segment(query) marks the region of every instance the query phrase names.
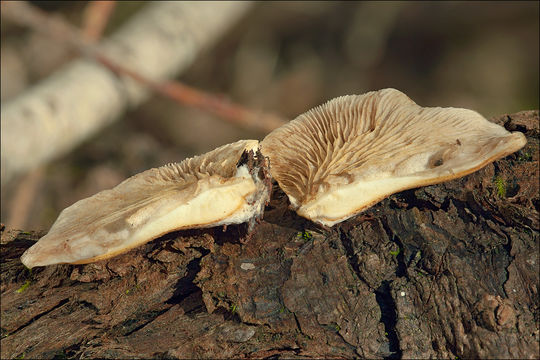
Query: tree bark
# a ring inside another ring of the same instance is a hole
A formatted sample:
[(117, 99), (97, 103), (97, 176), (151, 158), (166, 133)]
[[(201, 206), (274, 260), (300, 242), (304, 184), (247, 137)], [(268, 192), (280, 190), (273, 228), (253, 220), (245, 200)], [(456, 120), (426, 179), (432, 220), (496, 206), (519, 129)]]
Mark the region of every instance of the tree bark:
[(4, 230), (2, 237), (2, 358), (102, 357), (119, 358), (272, 357), (467, 358), (539, 358), (539, 257), (539, 111), (528, 111), (492, 119), (511, 130), (524, 132), (529, 140), (525, 148), (464, 178), (395, 194), (358, 216), (330, 229), (322, 229), (288, 210), (287, 198), (277, 187), (263, 219), (249, 235), (245, 225), (172, 233), (111, 260), (85, 265), (60, 265), (26, 270), (18, 258), (41, 234)]

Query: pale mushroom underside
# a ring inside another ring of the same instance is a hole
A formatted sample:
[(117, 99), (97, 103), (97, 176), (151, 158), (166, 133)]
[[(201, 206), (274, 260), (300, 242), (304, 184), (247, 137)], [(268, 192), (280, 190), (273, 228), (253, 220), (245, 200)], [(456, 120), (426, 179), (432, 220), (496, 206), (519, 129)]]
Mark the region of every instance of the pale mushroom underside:
[[(22, 255), (21, 260), (28, 267), (65, 263), (83, 264), (112, 257), (174, 230), (243, 223), (261, 215), (269, 196), (266, 159), (258, 156), (259, 151), (270, 160), (270, 173), (290, 199), (291, 205), (300, 215), (326, 226), (331, 226), (353, 216), (391, 194), (405, 189), (437, 183), (466, 175), (523, 147), (527, 141), (522, 133), (509, 133), (502, 127), (490, 122), (474, 111), (455, 108), (426, 108), (418, 106), (404, 94), (394, 89), (386, 89), (357, 96), (343, 96), (311, 110), (272, 132), (260, 144), (255, 140), (244, 140), (223, 146), (203, 155), (143, 172), (126, 180), (114, 188), (79, 201), (62, 211), (49, 232)], [(243, 162), (249, 152), (259, 165), (253, 166)]]
[(257, 151), (259, 143), (255, 140), (243, 140), (216, 149), (206, 154), (143, 172), (128, 179), (112, 189), (103, 191), (91, 197), (79, 201), (62, 211), (60, 215), (48, 233), (22, 255), (21, 260), (27, 267), (40, 266), (61, 263), (87, 263), (111, 257), (127, 251), (171, 231), (187, 228), (207, 227), (244, 222), (255, 216), (259, 216), (269, 195), (264, 186), (256, 176), (252, 176), (246, 165), (236, 166), (244, 151)]
[(402, 190), (441, 182), (466, 175), (477, 170), (495, 160), (517, 151), (525, 145), (526, 141), (522, 133), (510, 133), (502, 127), (490, 122), (474, 111), (460, 108), (420, 107), (404, 94), (394, 89), (385, 89), (365, 94), (339, 97), (301, 115), (294, 120), (270, 133), (261, 143), (261, 152), (270, 158), (271, 173), (290, 200), (292, 206), (302, 216), (324, 225), (331, 226), (358, 213), (391, 194)]

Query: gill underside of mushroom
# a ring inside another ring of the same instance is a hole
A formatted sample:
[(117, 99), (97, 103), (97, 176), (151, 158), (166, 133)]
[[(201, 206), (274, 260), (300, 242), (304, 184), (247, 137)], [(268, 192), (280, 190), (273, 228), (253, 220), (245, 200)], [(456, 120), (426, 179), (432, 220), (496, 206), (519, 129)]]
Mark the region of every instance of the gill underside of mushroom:
[(339, 97), (307, 112), (272, 132), (260, 143), (255, 140), (243, 140), (220, 147), (206, 154), (138, 174), (126, 180), (111, 190), (106, 190), (74, 204), (63, 211), (48, 233), (22, 255), (21, 260), (28, 267), (65, 263), (86, 263), (101, 260), (123, 253), (169, 232), (182, 229), (210, 227), (248, 222), (250, 230), (262, 215), (271, 193), (272, 177), (287, 195), (293, 208), (301, 216), (327, 227), (348, 219), (388, 196), (401, 190), (438, 183), (466, 175), (523, 147), (527, 141), (520, 132), (511, 133), (471, 110), (455, 108), (421, 107), (396, 89), (384, 89), (364, 94)]
[(270, 158), (271, 173), (288, 196), (292, 206), (300, 215), (320, 224), (331, 226), (353, 216), (389, 195), (406, 189), (438, 183), (466, 175), (479, 169), (491, 162), (517, 151), (527, 143), (522, 132), (510, 133), (500, 126), (490, 122), (474, 111), (465, 109), (436, 107), (430, 108), (419, 106), (404, 94), (394, 89), (385, 89), (360, 95), (345, 96), (334, 99), (301, 115), (294, 120), (270, 133), (261, 143), (261, 151)]
[[(200, 228), (242, 223), (261, 216), (270, 192), (265, 179), (261, 179), (267, 172), (265, 160), (258, 151), (258, 140), (243, 140), (219, 148), (203, 155), (143, 172), (128, 179), (112, 189), (103, 191), (91, 197), (77, 202), (63, 211), (48, 233), (22, 255), (22, 261), (27, 267), (40, 266), (58, 263), (86, 263), (108, 258), (122, 253), (172, 231), (190, 228)], [(251, 159), (249, 163), (242, 158)]]

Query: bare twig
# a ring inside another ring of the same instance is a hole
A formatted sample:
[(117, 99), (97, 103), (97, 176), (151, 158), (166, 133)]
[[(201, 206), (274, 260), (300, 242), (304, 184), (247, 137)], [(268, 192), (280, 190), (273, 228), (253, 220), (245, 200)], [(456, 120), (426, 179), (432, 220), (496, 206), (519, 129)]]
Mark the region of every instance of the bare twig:
[[(119, 118), (126, 110), (137, 106), (149, 97), (150, 91), (136, 81), (127, 76), (118, 77), (108, 68), (93, 60), (93, 53), (98, 51), (116, 63), (157, 82), (169, 79), (187, 69), (204, 49), (213, 43), (253, 5), (249, 2), (149, 2), (107, 38), (103, 38), (99, 44), (80, 46), (82, 35), (71, 26), (60, 26), (55, 29), (58, 38), (64, 38), (74, 46), (89, 55), (76, 59), (9, 101), (3, 102), (1, 110), (0, 153), (1, 182), (3, 186), (17, 175), (42, 165), (69, 152), (76, 146)], [(2, 16), (4, 21), (30, 22), (35, 27), (45, 26), (44, 34), (51, 34), (46, 25), (52, 23), (48, 15), (42, 16), (38, 13), (24, 11), (28, 4), (17, 2), (2, 3)]]
[(94, 42), (98, 41), (102, 36), (116, 5), (116, 1), (102, 0), (104, 1), (90, 1), (84, 10), (83, 17), (83, 23), (82, 25), (84, 37), (88, 40)]
[(53, 17), (24, 1), (6, 4), (2, 3), (2, 14), (13, 21), (50, 35), (59, 40), (65, 42), (79, 51), (83, 54), (92, 58), (118, 74), (127, 76), (161, 94), (185, 105), (193, 106), (212, 113), (230, 122), (243, 127), (268, 132), (284, 124), (286, 120), (276, 115), (252, 110), (226, 100), (222, 97), (199, 90), (180, 83), (171, 81), (162, 83), (153, 81), (134, 71), (117, 63), (99, 51), (84, 37), (79, 29), (58, 17)]
[(33, 205), (33, 201), (36, 197), (35, 195), (40, 184), (43, 180), (44, 174), (43, 168), (40, 167), (25, 175), (18, 184), (14, 195), (10, 200), (10, 206), (9, 217), (5, 224), (14, 229), (20, 229), (25, 228), (30, 210)]
[(214, 114), (230, 122), (245, 128), (250, 128), (265, 132), (268, 132), (284, 124), (285, 120), (276, 115), (251, 110), (237, 104), (232, 103), (215, 95), (204, 92), (176, 81), (158, 82), (153, 81), (123, 66), (112, 61), (105, 56), (95, 55), (94, 58), (99, 62), (118, 74), (127, 76), (150, 88), (156, 92), (185, 105), (196, 107)]
[(89, 45), (89, 42), (85, 40), (78, 29), (60, 18), (51, 16), (34, 6), (25, 1), (0, 1), (2, 18), (16, 24), (32, 28), (36, 31), (49, 34), (53, 38), (61, 40), (67, 43), (81, 51), (81, 44), (84, 44), (85, 47)]

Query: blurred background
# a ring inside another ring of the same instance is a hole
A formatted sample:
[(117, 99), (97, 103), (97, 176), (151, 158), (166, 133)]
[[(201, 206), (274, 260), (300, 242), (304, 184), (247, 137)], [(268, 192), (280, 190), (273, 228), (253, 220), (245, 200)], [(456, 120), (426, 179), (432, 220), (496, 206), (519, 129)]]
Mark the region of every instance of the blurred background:
[[(199, 55), (193, 65), (179, 76), (177, 80), (205, 91), (215, 93), (249, 108), (275, 113), (290, 119), (327, 100), (344, 94), (357, 94), (388, 87), (398, 88), (421, 106), (450, 106), (474, 109), (487, 117), (539, 108), (539, 2), (470, 2), (257, 2), (243, 18), (209, 48)], [(159, 95), (155, 96), (79, 146), (68, 155), (2, 186), (1, 222), (11, 227), (28, 230), (47, 230), (63, 208), (78, 200), (115, 185), (135, 173), (208, 151), (220, 145), (247, 138), (263, 139), (264, 133), (242, 129), (204, 111), (187, 107)], [(62, 44), (46, 35), (1, 21), (1, 102), (9, 101), (77, 56)], [(54, 16), (60, 15), (78, 27), (87, 2), (44, 2), (32, 3)], [(145, 6), (145, 2), (117, 2), (106, 29), (105, 37)]]

